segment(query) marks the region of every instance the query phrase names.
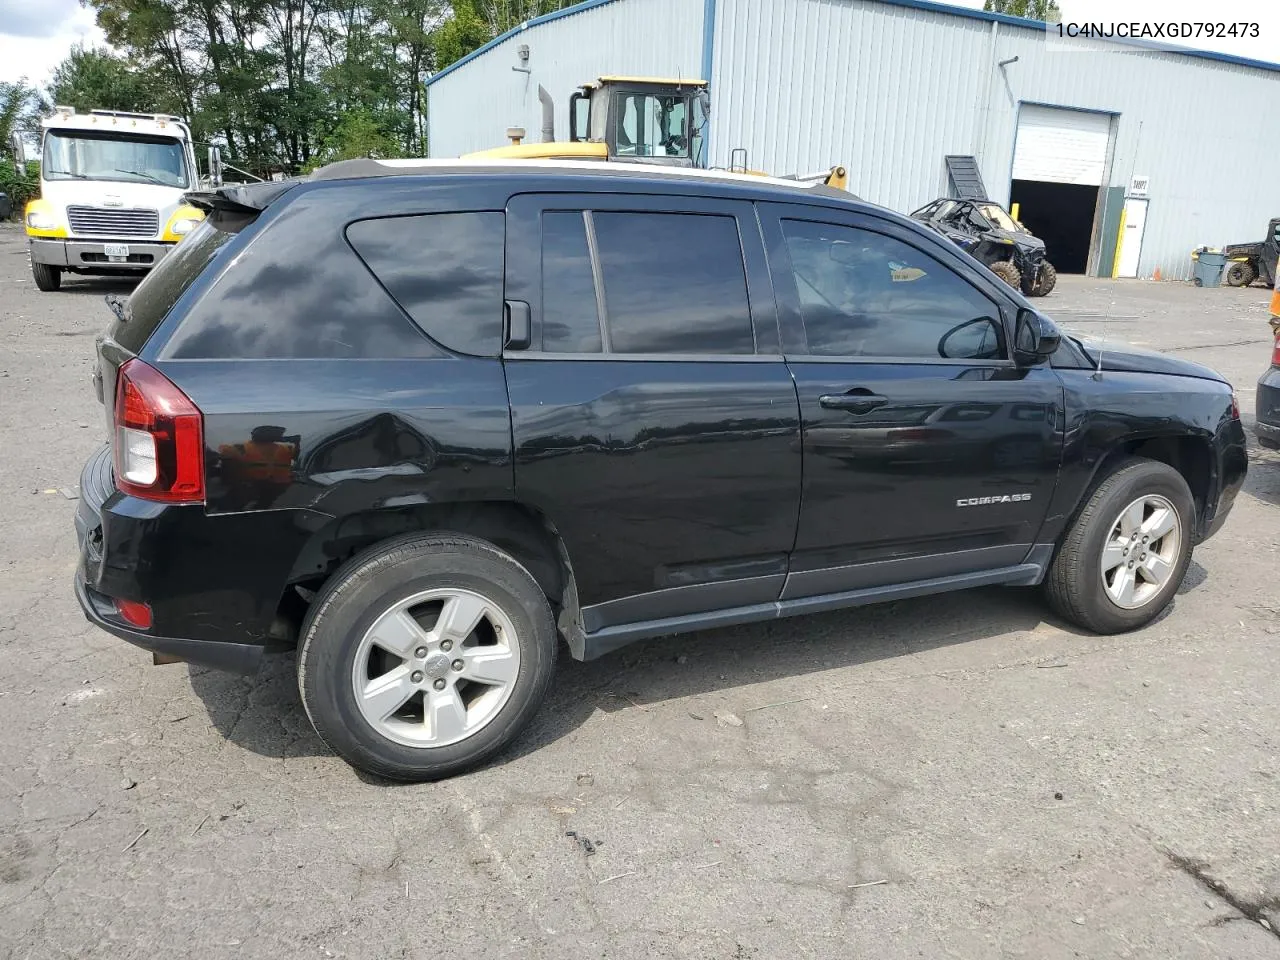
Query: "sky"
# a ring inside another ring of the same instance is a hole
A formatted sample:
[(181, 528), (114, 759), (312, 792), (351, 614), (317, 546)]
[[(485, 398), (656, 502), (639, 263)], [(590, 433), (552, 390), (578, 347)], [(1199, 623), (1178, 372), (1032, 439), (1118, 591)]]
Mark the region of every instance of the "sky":
[[(81, 6), (78, 0), (0, 0), (0, 81), (14, 81), (24, 77), (41, 88), (48, 82), (51, 72), (77, 42), (100, 46), (105, 41), (91, 10)], [(1258, 23), (1259, 38), (1194, 39), (1183, 44), (1270, 62), (1280, 62), (1280, 3), (1273, 1), (1238, 5), (1208, 4), (1201, 0), (1058, 0), (1065, 21), (1109, 22), (1121, 19), (1128, 21), (1192, 21), (1230, 17)], [(983, 0), (951, 0), (955, 5), (981, 9)]]
[(99, 46), (106, 41), (96, 24), (94, 11), (81, 6), (78, 0), (0, 0), (0, 81), (15, 81), (25, 76), (32, 83), (42, 87), (47, 83), (54, 68), (64, 59), (75, 44), (82, 42)]

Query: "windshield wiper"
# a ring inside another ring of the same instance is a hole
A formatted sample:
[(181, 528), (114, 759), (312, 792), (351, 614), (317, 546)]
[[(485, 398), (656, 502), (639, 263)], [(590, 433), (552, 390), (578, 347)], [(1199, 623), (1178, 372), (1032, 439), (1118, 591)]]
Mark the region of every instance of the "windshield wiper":
[(114, 168), (115, 172), (119, 172), (139, 177), (153, 183), (169, 186), (170, 184), (166, 181), (149, 173), (121, 168)]
[(59, 176), (63, 176), (78, 179), (92, 179), (88, 174), (74, 172), (67, 170), (50, 169), (45, 173)]

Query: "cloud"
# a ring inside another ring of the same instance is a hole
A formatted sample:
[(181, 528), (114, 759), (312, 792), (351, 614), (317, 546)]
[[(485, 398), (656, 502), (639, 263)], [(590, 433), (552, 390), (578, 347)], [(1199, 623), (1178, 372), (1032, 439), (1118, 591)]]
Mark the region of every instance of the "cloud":
[(66, 21), (73, 19), (80, 8), (76, 0), (0, 0), (0, 36), (32, 38), (51, 37), (63, 32)]
[(80, 6), (75, 0), (0, 0), (0, 81), (16, 81), (23, 78), (41, 87), (48, 82), (53, 71), (69, 54), (73, 46), (82, 43), (91, 46), (105, 46), (105, 37), (96, 24), (94, 11)]

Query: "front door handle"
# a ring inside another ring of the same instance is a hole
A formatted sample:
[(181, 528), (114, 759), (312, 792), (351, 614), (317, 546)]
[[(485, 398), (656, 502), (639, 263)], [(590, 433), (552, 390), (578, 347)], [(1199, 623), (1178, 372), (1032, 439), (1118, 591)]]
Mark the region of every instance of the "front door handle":
[(822, 395), (819, 399), (820, 404), (824, 409), (842, 410), (855, 414), (865, 414), (889, 402), (887, 397), (869, 393), (848, 393), (846, 394)]

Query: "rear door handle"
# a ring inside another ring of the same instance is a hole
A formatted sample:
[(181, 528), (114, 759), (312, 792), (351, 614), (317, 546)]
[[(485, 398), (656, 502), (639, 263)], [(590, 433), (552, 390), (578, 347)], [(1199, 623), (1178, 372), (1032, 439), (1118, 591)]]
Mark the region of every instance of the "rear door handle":
[(505, 300), (506, 326), (504, 341), (504, 347), (508, 349), (521, 350), (529, 348), (531, 344), (531, 313), (529, 303), (518, 300)]
[(855, 414), (865, 414), (889, 402), (887, 397), (868, 393), (824, 394), (819, 399), (820, 404), (824, 409), (842, 410)]

